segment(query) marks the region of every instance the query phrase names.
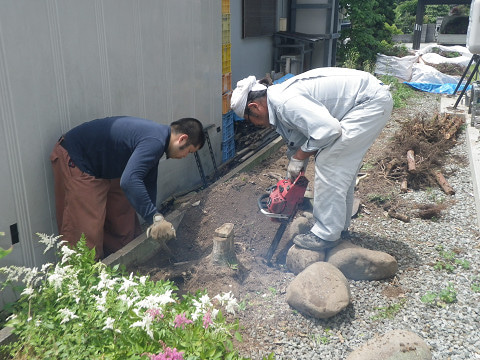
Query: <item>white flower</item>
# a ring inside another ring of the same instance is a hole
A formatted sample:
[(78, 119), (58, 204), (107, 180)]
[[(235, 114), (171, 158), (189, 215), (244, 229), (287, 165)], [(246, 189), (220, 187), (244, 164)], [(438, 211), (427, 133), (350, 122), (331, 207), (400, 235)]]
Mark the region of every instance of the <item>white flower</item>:
[(137, 296), (133, 297), (131, 297), (126, 294), (122, 294), (118, 296), (118, 299), (124, 302), (127, 306), (127, 308), (129, 308), (134, 304), (135, 304), (138, 299), (138, 297)]
[[(6, 274), (5, 282), (9, 281), (16, 282), (21, 281), (28, 285), (34, 285), (38, 280), (38, 269), (36, 268), (20, 267), (11, 265), (13, 266), (0, 268), (0, 273)], [(19, 279), (23, 277), (23, 281)]]
[(192, 301), (195, 308), (195, 310), (191, 316), (192, 316), (192, 320), (196, 320), (200, 317), (204, 315), (207, 311), (211, 309), (213, 306), (209, 297), (206, 293), (198, 301), (194, 299)]
[(62, 246), (61, 249), (61, 251), (63, 255), (61, 261), (62, 264), (66, 263), (70, 258), (72, 256), (76, 254), (77, 254), (77, 252), (69, 247), (67, 246)]
[(141, 285), (145, 285), (147, 278), (147, 276), (141, 276), (139, 279), (139, 281)]
[(67, 322), (73, 319), (78, 318), (78, 316), (73, 312), (67, 308), (64, 308), (59, 310), (60, 314), (63, 315), (63, 319), (60, 324), (66, 323)]
[(45, 273), (52, 265), (53, 267), (53, 264), (51, 263), (46, 263), (44, 264), (43, 264), (41, 268), (41, 272)]
[(54, 237), (53, 234), (49, 236), (45, 234), (39, 233), (37, 233), (37, 234), (40, 238), (39, 242), (44, 244), (46, 245), (46, 249), (44, 250), (44, 254), (51, 248), (53, 248), (58, 243), (58, 239), (63, 236), (61, 235), (59, 235)]
[(23, 280), (25, 284), (30, 285), (34, 283), (36, 278), (37, 277), (39, 272), (37, 267), (32, 267), (34, 268), (27, 268), (25, 269), (25, 273), (24, 280)]
[(133, 274), (132, 272), (129, 279), (122, 277), (123, 283), (118, 291), (120, 292), (125, 291), (127, 291), (130, 287), (134, 287), (138, 285), (138, 284), (133, 281), (132, 282)]
[(105, 325), (102, 330), (109, 329), (113, 330), (113, 325), (115, 321), (115, 319), (110, 317), (108, 317), (105, 321)]
[(69, 291), (68, 292), (74, 299), (77, 304), (79, 303), (81, 298), (80, 297), (82, 290), (80, 287), (80, 284), (77, 278), (73, 278), (67, 287)]
[(34, 289), (30, 287), (25, 288), (22, 292), (21, 295), (25, 295), (30, 296), (34, 294)]
[(208, 294), (204, 294), (200, 299), (200, 302), (205, 306), (211, 306), (211, 302), (209, 297)]
[(69, 274), (69, 270), (71, 269), (71, 266), (66, 266), (62, 267), (57, 264), (53, 273), (48, 276), (47, 281), (52, 285), (53, 285), (56, 290), (60, 289), (64, 280), (65, 279), (70, 279), (72, 274)]
[(131, 328), (135, 327), (139, 327), (142, 328), (153, 340), (153, 332), (151, 328), (152, 322), (153, 322), (153, 318), (148, 314), (144, 314), (144, 315), (141, 320), (134, 323), (130, 326)]
[(101, 296), (92, 295), (94, 296), (92, 297), (96, 300), (97, 306), (97, 310), (101, 311), (102, 312), (106, 310), (105, 306), (104, 306), (106, 303), (106, 299), (108, 292), (108, 290), (101, 292)]
[(146, 297), (142, 300), (137, 303), (136, 306), (140, 308), (144, 308), (148, 309), (153, 308), (159, 308), (166, 304), (171, 302), (175, 302), (175, 301), (171, 296), (172, 290), (168, 290), (163, 294), (158, 294), (150, 295)]
[(111, 290), (113, 289), (115, 284), (116, 284), (116, 279), (112, 279), (108, 273), (107, 274), (103, 268), (99, 276), (101, 278), (100, 279), (99, 283), (95, 286), (92, 288), (97, 290), (101, 290), (105, 288)]
[(234, 297), (231, 292), (227, 292), (229, 293), (225, 293), (222, 295), (218, 295), (214, 297), (219, 301), (222, 306), (225, 305), (225, 307), (226, 311), (232, 314), (235, 314), (235, 310), (238, 309), (239, 306), (236, 299)]

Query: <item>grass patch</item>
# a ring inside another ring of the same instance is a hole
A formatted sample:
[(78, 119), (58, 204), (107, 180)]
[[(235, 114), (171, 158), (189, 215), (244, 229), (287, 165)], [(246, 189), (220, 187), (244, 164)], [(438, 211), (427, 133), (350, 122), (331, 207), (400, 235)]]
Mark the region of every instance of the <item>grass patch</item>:
[(408, 99), (414, 96), (415, 92), (411, 87), (407, 85), (400, 82), (396, 77), (389, 75), (381, 75), (380, 80), (385, 84), (390, 85), (392, 96), (394, 103), (394, 108), (401, 108), (406, 106)]

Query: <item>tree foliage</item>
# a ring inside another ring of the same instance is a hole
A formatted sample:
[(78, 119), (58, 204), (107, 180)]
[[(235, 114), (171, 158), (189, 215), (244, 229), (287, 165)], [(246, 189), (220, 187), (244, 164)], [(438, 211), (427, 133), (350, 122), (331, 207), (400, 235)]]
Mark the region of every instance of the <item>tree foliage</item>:
[[(363, 68), (366, 62), (371, 64), (375, 61), (377, 52), (381, 52), (382, 42), (392, 43), (392, 27), (395, 18), (394, 7), (394, 0), (340, 0), (340, 6), (346, 17), (352, 25), (342, 31), (339, 43), (338, 56), (339, 62), (343, 64), (350, 61), (355, 57), (356, 68)], [(387, 28), (386, 24), (390, 25)]]
[[(417, 3), (419, 2), (416, 0), (408, 0), (404, 1), (399, 1), (395, 9), (395, 23), (398, 28), (405, 34), (409, 34), (413, 33), (416, 19)], [(426, 5), (425, 8), (425, 12), (423, 20), (424, 24), (432, 23), (436, 22), (437, 17), (442, 17), (448, 15), (450, 10), (451, 6), (447, 5)]]

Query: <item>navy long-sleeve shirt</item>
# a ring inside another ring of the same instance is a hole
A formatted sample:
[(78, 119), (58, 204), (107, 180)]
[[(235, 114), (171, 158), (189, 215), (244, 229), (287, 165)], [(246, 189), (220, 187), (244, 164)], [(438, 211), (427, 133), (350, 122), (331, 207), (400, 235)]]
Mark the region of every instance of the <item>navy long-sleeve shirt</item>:
[(157, 211), (156, 202), (158, 167), (159, 161), (168, 147), (171, 133), (170, 126), (156, 123), (147, 119), (125, 116), (120, 116), (93, 120), (82, 124), (67, 132), (64, 136), (65, 140), (63, 144), (76, 166), (81, 170), (97, 178), (108, 179), (120, 178), (120, 185), (132, 206), (147, 222), (152, 223), (153, 216)]

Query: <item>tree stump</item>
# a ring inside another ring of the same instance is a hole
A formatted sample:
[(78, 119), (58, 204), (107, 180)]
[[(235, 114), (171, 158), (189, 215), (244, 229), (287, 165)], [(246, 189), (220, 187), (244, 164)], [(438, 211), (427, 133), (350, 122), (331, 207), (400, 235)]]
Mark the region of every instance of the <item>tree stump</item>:
[(227, 266), (238, 263), (235, 252), (234, 245), (234, 224), (230, 223), (225, 223), (220, 227), (215, 230), (215, 235), (213, 239), (213, 246), (211, 260), (212, 264), (216, 265)]

